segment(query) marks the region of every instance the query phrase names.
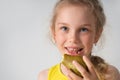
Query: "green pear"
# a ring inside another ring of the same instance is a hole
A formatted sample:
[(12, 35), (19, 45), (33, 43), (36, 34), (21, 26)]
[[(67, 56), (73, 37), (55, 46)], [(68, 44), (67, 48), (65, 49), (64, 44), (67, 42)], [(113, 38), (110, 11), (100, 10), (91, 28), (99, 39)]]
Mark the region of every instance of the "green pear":
[(61, 63), (63, 64), (69, 69), (77, 75), (81, 77), (82, 77), (81, 73), (79, 72), (73, 64), (74, 63), (72, 63), (74, 59), (76, 61), (88, 71), (88, 69), (85, 63), (82, 58), (83, 57), (79, 55), (75, 56), (70, 55), (66, 54), (64, 54), (63, 59)]

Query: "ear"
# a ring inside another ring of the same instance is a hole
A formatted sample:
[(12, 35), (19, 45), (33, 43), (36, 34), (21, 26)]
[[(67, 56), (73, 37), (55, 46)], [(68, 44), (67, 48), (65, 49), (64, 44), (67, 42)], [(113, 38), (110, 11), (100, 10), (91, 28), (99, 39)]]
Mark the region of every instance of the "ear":
[(55, 43), (55, 31), (53, 27), (51, 27), (50, 30), (50, 32), (53, 43)]
[(104, 28), (100, 28), (100, 29), (96, 31), (96, 33), (94, 43), (97, 43), (99, 39), (101, 36), (103, 29)]

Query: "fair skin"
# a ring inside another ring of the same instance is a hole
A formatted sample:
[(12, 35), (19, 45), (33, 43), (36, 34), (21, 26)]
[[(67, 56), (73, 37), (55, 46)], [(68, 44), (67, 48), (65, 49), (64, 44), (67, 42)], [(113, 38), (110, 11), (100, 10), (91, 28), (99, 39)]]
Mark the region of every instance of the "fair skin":
[[(80, 73), (82, 74), (83, 78), (78, 76), (65, 67), (62, 63), (61, 66), (61, 70), (63, 74), (67, 76), (68, 80), (98, 80), (98, 78), (93, 65), (89, 59), (89, 57), (90, 57), (93, 44), (97, 42), (99, 38), (102, 31), (102, 29), (101, 28), (99, 32), (98, 30), (96, 35), (95, 19), (93, 15), (88, 11), (87, 7), (83, 6), (70, 6), (68, 7), (64, 7), (60, 9), (57, 15), (56, 21), (55, 24), (55, 30), (53, 32), (53, 37), (55, 41), (56, 45), (58, 48), (61, 54), (62, 55), (66, 54), (71, 55), (79, 55), (83, 56), (83, 59), (87, 66), (88, 66), (89, 72), (88, 72), (79, 64), (75, 61), (73, 61), (73, 63)], [(47, 80), (48, 73), (48, 69), (43, 71), (39, 74), (39, 80)], [(114, 80), (109, 78), (109, 79), (106, 80)], [(112, 70), (114, 71), (114, 67)]]
[[(70, 6), (72, 7), (66, 7), (60, 10), (58, 16), (56, 20), (55, 29), (54, 38), (56, 42), (56, 44), (59, 50), (60, 50), (63, 56), (63, 54), (74, 55), (79, 55), (84, 56), (83, 58), (87, 65), (89, 69), (90, 73), (90, 74), (81, 66), (75, 61), (73, 63), (83, 76), (84, 80), (88, 79), (92, 80), (96, 80), (98, 79), (92, 64), (88, 58), (85, 56), (90, 56), (90, 55), (92, 48), (93, 44), (95, 43), (97, 38), (95, 37), (98, 36), (94, 33), (96, 33), (95, 22), (94, 16), (90, 13), (86, 7)], [(62, 66), (62, 72), (71, 80), (82, 80), (82, 78), (76, 75), (66, 68)]]

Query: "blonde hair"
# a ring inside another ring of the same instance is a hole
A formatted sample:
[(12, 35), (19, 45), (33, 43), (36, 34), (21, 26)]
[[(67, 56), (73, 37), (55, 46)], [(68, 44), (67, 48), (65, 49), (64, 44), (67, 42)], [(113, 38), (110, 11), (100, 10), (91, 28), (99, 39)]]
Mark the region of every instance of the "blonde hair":
[(104, 11), (101, 5), (102, 5), (100, 1), (98, 0), (59, 0), (55, 6), (53, 13), (53, 16), (51, 22), (51, 28), (53, 32), (55, 25), (55, 23), (56, 19), (58, 10), (62, 7), (69, 5), (78, 6), (85, 6), (92, 12), (96, 19), (96, 30), (100, 30), (98, 29), (103, 28), (104, 24), (105, 26), (106, 18), (104, 12)]
[[(53, 16), (51, 22), (51, 31), (54, 32), (56, 19), (59, 9), (65, 6), (71, 5), (74, 6), (85, 6), (89, 9), (87, 10), (90, 10), (94, 16), (96, 21), (95, 26), (96, 24), (96, 32), (98, 32), (101, 28), (102, 30), (105, 24), (106, 20), (106, 19), (102, 5), (100, 1), (101, 0), (59, 0), (55, 6), (53, 13)], [(101, 58), (97, 56), (91, 56), (91, 60), (95, 67), (97, 73), (100, 80), (104, 80), (104, 74), (107, 69), (107, 65), (102, 58)]]

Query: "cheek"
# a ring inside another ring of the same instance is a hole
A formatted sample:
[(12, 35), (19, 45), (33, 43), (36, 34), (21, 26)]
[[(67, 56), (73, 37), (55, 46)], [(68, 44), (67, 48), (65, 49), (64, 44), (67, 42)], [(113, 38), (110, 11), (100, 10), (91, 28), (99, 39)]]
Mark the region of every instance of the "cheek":
[(94, 36), (90, 35), (88, 36), (84, 36), (84, 39), (83, 37), (82, 42), (84, 46), (86, 49), (86, 50), (90, 51), (91, 50), (94, 43)]
[(57, 45), (61, 45), (65, 40), (65, 37), (60, 33), (56, 33), (55, 36), (55, 41)]
[(55, 36), (55, 43), (57, 47), (62, 54), (63, 56), (64, 50), (64, 46), (65, 40), (65, 36), (64, 36), (59, 33), (58, 32)]

